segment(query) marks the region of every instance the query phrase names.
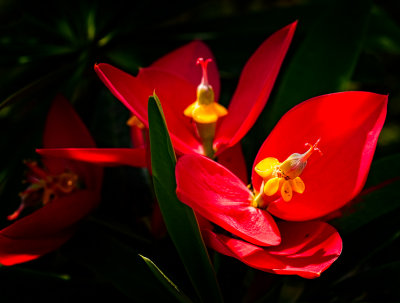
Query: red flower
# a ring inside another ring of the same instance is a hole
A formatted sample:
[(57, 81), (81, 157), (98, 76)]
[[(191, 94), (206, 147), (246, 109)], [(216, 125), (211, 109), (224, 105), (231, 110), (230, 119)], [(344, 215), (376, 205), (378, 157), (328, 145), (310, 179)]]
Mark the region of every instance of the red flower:
[[(184, 118), (183, 113), (187, 106), (196, 100), (196, 90), (201, 80), (201, 71), (195, 64), (198, 58), (213, 58), (212, 52), (201, 41), (195, 41), (176, 50), (160, 59), (147, 68), (142, 68), (136, 78), (108, 64), (97, 64), (94, 69), (110, 91), (148, 128), (147, 105), (148, 98), (155, 90), (161, 101), (174, 147), (181, 153), (204, 153), (202, 143), (196, 134), (190, 119)], [(234, 146), (252, 126), (265, 104), (270, 93), (275, 80), (294, 33), (296, 22), (277, 32), (264, 42), (248, 61), (242, 73), (238, 86), (228, 109), (228, 114), (220, 123), (217, 128), (214, 141), (214, 146), (219, 154), (228, 147)], [(220, 88), (218, 71), (215, 64), (210, 64), (208, 72), (208, 80), (213, 88), (216, 100), (218, 100)]]
[[(76, 223), (88, 214), (99, 203), (102, 175), (102, 169), (90, 164), (68, 160), (49, 158), (43, 158), (44, 170), (35, 163), (28, 164), (32, 170), (28, 176), (27, 181), (33, 184), (20, 194), (22, 199), (21, 208), (8, 218), (12, 220), (17, 219), (15, 222), (0, 231), (0, 263), (4, 265), (11, 265), (31, 260), (56, 249), (71, 237), (74, 231)], [(44, 148), (75, 146), (94, 148), (95, 144), (87, 129), (66, 100), (59, 95), (54, 101), (47, 118), (43, 139)], [(18, 219), (20, 212), (34, 203), (45, 205), (30, 214)]]
[[(185, 155), (179, 159), (176, 167), (177, 193), (180, 200), (192, 208), (203, 217), (246, 241), (231, 239), (207, 229), (207, 240), (212, 247), (222, 253), (233, 256), (254, 267), (269, 271), (283, 273), (280, 268), (263, 261), (265, 256), (270, 254), (284, 256), (300, 263), (286, 263), (286, 272), (307, 276), (309, 271), (312, 275), (318, 274), (325, 269), (339, 256), (341, 249), (341, 240), (334, 230), (324, 223), (276, 223), (270, 214), (288, 221), (304, 221), (318, 218), (338, 209), (355, 197), (363, 187), (367, 176), (380, 131), (383, 125), (386, 114), (387, 96), (364, 92), (345, 92), (316, 97), (302, 103), (285, 114), (263, 144), (254, 162), (252, 178), (254, 193), (242, 183), (240, 179), (221, 165), (207, 158), (196, 155)], [(304, 249), (298, 249), (297, 244), (307, 240), (304, 235), (309, 233), (316, 227), (320, 228), (313, 234), (314, 240)], [(309, 156), (315, 151), (321, 149), (324, 155)], [(317, 142), (306, 150), (304, 144), (308, 142)], [(272, 246), (280, 243), (279, 246), (264, 248), (254, 246)], [(323, 241), (328, 235), (331, 240)]]
[[(202, 73), (200, 68), (195, 65), (197, 58), (213, 58), (212, 54), (206, 45), (199, 41), (194, 41), (170, 53), (153, 63), (150, 67), (140, 69), (138, 76), (134, 77), (108, 64), (101, 64), (95, 65), (95, 69), (100, 78), (110, 90), (132, 113), (134, 118), (131, 123), (134, 141), (138, 150), (143, 142), (140, 138), (142, 132), (138, 130), (138, 126), (148, 128), (147, 103), (154, 90), (162, 102), (164, 112), (174, 147), (180, 154), (191, 153), (204, 153), (204, 148), (191, 119), (184, 116), (184, 110), (196, 100), (196, 90), (199, 85)], [(278, 31), (263, 43), (247, 63), (242, 73), (238, 86), (230, 104), (226, 117), (219, 121), (215, 133), (215, 138), (212, 143), (217, 155), (235, 145), (251, 127), (264, 107), (292, 38), (297, 23), (293, 23)], [(208, 74), (204, 68), (203, 80), (207, 77), (216, 101), (218, 100), (220, 87), (218, 71), (215, 64), (209, 64)], [(41, 154), (58, 154), (41, 150)], [(66, 152), (58, 151), (59, 156), (66, 156)], [(97, 160), (86, 156), (87, 161), (93, 162)], [(69, 155), (73, 158), (83, 159), (78, 155)], [(130, 163), (145, 166), (145, 160), (140, 163)], [(128, 164), (126, 160), (124, 164)]]

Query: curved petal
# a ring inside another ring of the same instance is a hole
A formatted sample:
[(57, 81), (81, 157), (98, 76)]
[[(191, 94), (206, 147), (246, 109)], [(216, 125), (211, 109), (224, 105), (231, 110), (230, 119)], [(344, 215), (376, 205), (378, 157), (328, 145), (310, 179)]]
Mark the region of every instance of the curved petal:
[(197, 135), (196, 136), (195, 128), (190, 118), (185, 117), (183, 113), (186, 107), (190, 105), (196, 98), (196, 86), (185, 80), (167, 72), (152, 68), (143, 68), (137, 77), (147, 86), (152, 88), (160, 99), (168, 128), (174, 148), (179, 152), (183, 154), (188, 153), (203, 153), (203, 148)]
[(275, 196), (271, 197), (273, 202), (269, 204), (268, 209), (272, 214), (283, 219), (299, 221), (314, 219), (325, 215), (341, 207), (359, 193), (365, 182), (376, 146), (377, 140), (386, 116), (387, 96), (364, 92), (343, 92), (315, 97), (298, 105), (285, 114), (278, 123), (262, 146), (254, 162), (252, 177), (254, 188), (259, 189), (262, 181), (260, 177), (254, 172), (254, 166), (263, 159), (269, 157), (274, 157), (283, 162), (291, 153), (302, 153), (306, 151), (305, 143), (314, 143), (320, 138), (319, 147), (323, 155), (316, 153), (310, 157), (301, 177), (305, 185), (305, 190), (303, 194), (294, 194), (292, 200), (287, 203)]
[(95, 147), (95, 143), (87, 128), (68, 101), (62, 96), (58, 95), (54, 100), (48, 114), (43, 139), (43, 146), (46, 148), (54, 148), (69, 147), (73, 146), (78, 147)]
[(241, 179), (243, 183), (248, 184), (247, 168), (241, 145), (242, 144), (238, 143), (236, 145), (225, 150), (218, 156), (217, 162), (228, 169)]
[(282, 241), (280, 245), (272, 247), (263, 248), (252, 244), (220, 234), (215, 233), (212, 229), (202, 227), (202, 234), (206, 245), (221, 253), (235, 258), (254, 268), (268, 272), (285, 275), (298, 275), (305, 278), (312, 278), (319, 277), (321, 273), (327, 269), (339, 256), (342, 250), (342, 242), (340, 237), (336, 230), (331, 226), (323, 222), (306, 222), (302, 223), (282, 222), (278, 224), (281, 233)]
[(71, 194), (64, 196), (54, 200), (31, 214), (19, 219), (10, 225), (0, 231), (0, 235), (13, 239), (30, 239), (50, 237), (69, 228), (87, 215), (97, 205), (100, 200), (99, 193), (87, 190), (79, 190)]
[(216, 134), (215, 145), (217, 149), (225, 148), (236, 144), (248, 131), (252, 127), (265, 105), (269, 96), (281, 65), (291, 42), (297, 23), (297, 21), (272, 34), (263, 44), (262, 44), (247, 62), (242, 72), (239, 82), (228, 109), (228, 114), (221, 123)]
[(5, 236), (0, 233), (0, 264), (7, 266), (9, 266), (33, 260), (60, 247), (64, 243), (70, 238), (73, 233), (73, 230), (67, 230), (66, 232), (60, 233), (53, 237), (36, 238), (18, 239), (9, 238)]
[[(69, 102), (59, 94), (54, 100), (48, 114), (43, 136), (43, 142), (44, 148), (61, 148), (76, 147), (95, 148), (95, 143), (88, 130)], [(63, 172), (67, 169), (73, 171), (85, 179), (85, 185), (87, 188), (100, 190), (102, 179), (102, 169), (89, 164), (48, 157), (43, 158), (44, 166), (53, 174), (58, 174)]]
[(200, 83), (202, 75), (201, 68), (196, 63), (198, 58), (202, 58), (206, 59), (209, 58), (213, 60), (213, 63), (209, 64), (208, 69), (208, 79), (214, 90), (216, 100), (219, 100), (220, 88), (220, 79), (215, 59), (209, 48), (201, 41), (195, 40), (173, 51), (162, 57), (153, 63), (149, 68), (156, 68), (176, 75), (188, 81), (197, 87)]
[(252, 194), (243, 182), (224, 167), (217, 163), (203, 156), (192, 154), (182, 156), (178, 161), (176, 166), (177, 192), (178, 198), (202, 216), (227, 230), (232, 233), (252, 243), (265, 246), (270, 245), (276, 245), (280, 243), (280, 236), (279, 231), (273, 219), (266, 211), (250, 206)]
[(117, 68), (105, 63), (103, 63), (94, 65), (94, 68), (98, 76), (116, 98), (122, 102), (134, 115), (136, 115), (143, 124), (148, 127), (147, 105), (148, 99), (153, 93), (153, 89), (147, 86), (137, 77), (135, 77)]
[(174, 146), (180, 153), (191, 153), (196, 152), (203, 153), (203, 149), (201, 144), (195, 133), (194, 127), (189, 119), (183, 115), (184, 109), (196, 99), (196, 86), (182, 78), (158, 68), (145, 68), (141, 69), (138, 76), (134, 77), (108, 64), (97, 64), (95, 69), (101, 79), (114, 95), (135, 115), (148, 127), (147, 105), (148, 99), (155, 91), (163, 105), (163, 109)]
[(50, 157), (67, 159), (81, 161), (106, 166), (128, 165), (136, 167), (147, 167), (146, 156), (146, 152), (145, 148), (50, 148), (48, 149), (37, 149), (36, 152), (44, 156), (50, 156)]

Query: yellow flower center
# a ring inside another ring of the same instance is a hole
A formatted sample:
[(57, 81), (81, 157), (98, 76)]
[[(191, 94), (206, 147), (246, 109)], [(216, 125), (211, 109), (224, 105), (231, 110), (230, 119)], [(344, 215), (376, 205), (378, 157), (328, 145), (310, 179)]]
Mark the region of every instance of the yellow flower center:
[(211, 59), (207, 59), (199, 58), (196, 63), (202, 66), (203, 75), (201, 82), (197, 88), (197, 97), (196, 101), (188, 106), (184, 111), (184, 115), (193, 119), (196, 125), (197, 132), (202, 142), (205, 155), (212, 157), (214, 156), (213, 142), (215, 134), (216, 123), (219, 118), (225, 116), (228, 112), (226, 108), (216, 102), (215, 101), (214, 92), (212, 86), (208, 83), (207, 66)]
[(259, 207), (263, 204), (262, 195), (271, 196), (279, 192), (283, 199), (283, 200), (287, 202), (291, 200), (294, 192), (301, 194), (305, 191), (305, 185), (300, 176), (307, 164), (308, 159), (315, 150), (321, 152), (317, 146), (320, 140), (319, 138), (314, 145), (308, 143), (305, 145), (310, 147), (306, 152), (302, 154), (294, 153), (281, 163), (276, 158), (270, 157), (264, 159), (257, 164), (255, 168), (256, 173), (263, 178), (262, 185), (260, 189), (260, 194), (253, 200), (253, 205)]
[(71, 193), (79, 187), (79, 180), (78, 175), (72, 172), (64, 172), (58, 175), (50, 175), (38, 166), (36, 162), (26, 162), (26, 165), (29, 167), (30, 171), (26, 182), (31, 183), (24, 191), (19, 194), (21, 201), (19, 208), (13, 213), (6, 218), (9, 220), (14, 220), (18, 218), (23, 210), (28, 207), (38, 207), (45, 205), (55, 199)]

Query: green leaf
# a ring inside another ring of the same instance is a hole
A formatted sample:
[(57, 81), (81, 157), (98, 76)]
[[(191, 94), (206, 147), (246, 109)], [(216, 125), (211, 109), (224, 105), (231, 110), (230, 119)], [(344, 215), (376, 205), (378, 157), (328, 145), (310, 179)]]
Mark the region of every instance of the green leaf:
[(167, 229), (196, 291), (202, 302), (222, 302), (222, 298), (216, 276), (199, 230), (196, 218), (192, 209), (182, 203), (177, 199), (176, 192), (175, 169), (176, 159), (167, 128), (161, 105), (156, 95), (149, 98), (148, 109), (150, 136), (151, 158), (154, 188)]
[(179, 302), (187, 303), (192, 301), (184, 295), (178, 288), (161, 270), (148, 258), (141, 255), (139, 255), (146, 263), (149, 267), (150, 269), (156, 277), (164, 286), (167, 289), (174, 295)]
[[(283, 114), (299, 103), (315, 96), (345, 90), (346, 86), (352, 75), (362, 48), (370, 14), (371, 1), (359, 0), (353, 1), (339, 1), (322, 13), (313, 25), (291, 60), (279, 86), (277, 93), (272, 103), (272, 107), (265, 111), (268, 117), (260, 119), (264, 130), (270, 131)], [(298, 27), (303, 26), (300, 19)]]
[(340, 218), (333, 220), (332, 224), (339, 228), (341, 232), (346, 233), (352, 232), (371, 222), (400, 208), (400, 193), (398, 189), (400, 185), (400, 179), (399, 175), (400, 167), (400, 154), (396, 154), (376, 161), (371, 167), (369, 177), (366, 184), (366, 188), (360, 194), (351, 209)]

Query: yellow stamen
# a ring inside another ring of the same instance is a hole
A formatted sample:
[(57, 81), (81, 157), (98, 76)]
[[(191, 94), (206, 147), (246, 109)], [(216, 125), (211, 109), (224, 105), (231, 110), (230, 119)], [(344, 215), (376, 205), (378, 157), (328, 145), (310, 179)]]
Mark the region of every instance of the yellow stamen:
[(269, 158), (264, 159), (257, 164), (255, 168), (255, 171), (264, 179), (269, 179), (273, 173), (276, 167), (280, 164), (278, 160), (277, 159), (272, 157), (267, 157)]
[(289, 182), (290, 181), (284, 180), (281, 187), (281, 195), (283, 199), (283, 200), (287, 202), (291, 200), (293, 195), (292, 190), (292, 188)]
[(278, 159), (271, 157), (266, 158), (259, 162), (255, 167), (255, 172), (263, 178), (263, 185), (260, 190), (264, 194), (267, 196), (271, 196), (279, 192), (283, 199), (283, 200), (287, 202), (291, 200), (294, 192), (301, 194), (305, 191), (305, 185), (301, 178), (299, 177), (307, 165), (307, 161), (311, 154), (315, 151), (321, 152), (317, 146), (320, 140), (319, 138), (314, 145), (308, 143), (305, 145), (310, 147), (305, 153), (301, 154), (295, 153), (291, 155), (284, 161), (281, 164)]
[(126, 123), (127, 125), (133, 127), (131, 126), (135, 126), (141, 129), (144, 129), (145, 127), (145, 125), (141, 122), (137, 116), (133, 115), (128, 119), (128, 121)]
[(208, 83), (207, 70), (207, 66), (211, 59), (207, 59), (199, 58), (196, 63), (202, 66), (203, 75), (201, 82), (197, 88), (197, 97), (196, 101), (188, 106), (184, 111), (184, 115), (193, 119), (196, 125), (197, 132), (202, 142), (205, 155), (212, 158), (214, 154), (213, 143), (215, 134), (216, 124), (219, 118), (225, 116), (228, 112), (226, 108), (216, 102), (215, 101), (214, 92), (212, 86)]
[(279, 188), (280, 178), (276, 177), (269, 179), (266, 183), (264, 187), (264, 194), (268, 196), (272, 196), (273, 195), (277, 192)]

